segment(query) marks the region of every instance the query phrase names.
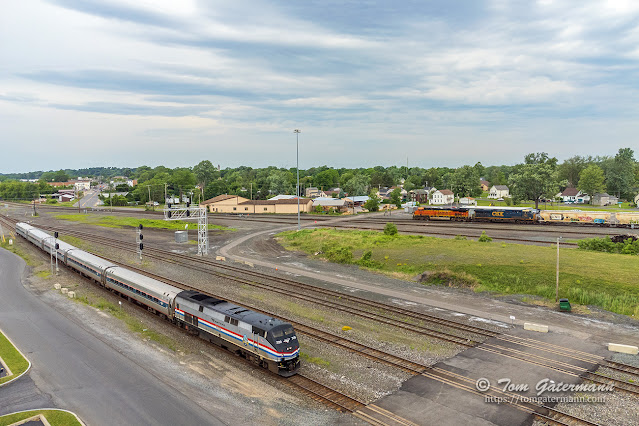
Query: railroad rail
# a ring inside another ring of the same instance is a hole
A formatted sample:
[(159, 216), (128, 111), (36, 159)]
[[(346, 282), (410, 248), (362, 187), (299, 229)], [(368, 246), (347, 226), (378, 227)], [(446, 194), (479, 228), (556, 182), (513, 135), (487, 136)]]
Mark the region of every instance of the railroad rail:
[[(366, 346), (332, 334), (314, 328), (290, 321), (299, 332), (344, 348), (352, 352), (356, 352), (369, 358), (391, 365), (395, 365), (404, 370), (423, 375), (447, 384), (472, 392), (477, 393), (476, 389), (472, 388), (468, 383), (475, 383), (473, 379), (443, 370), (422, 365)], [(356, 412), (363, 408), (363, 403), (331, 389), (305, 377), (305, 385), (299, 385), (306, 393), (311, 392), (315, 397), (324, 400), (342, 410)], [(567, 414), (552, 408), (513, 398), (518, 395), (508, 395), (512, 398), (508, 402), (517, 408), (557, 424), (595, 424)], [(136, 268), (127, 266), (131, 269), (181, 288), (195, 289), (200, 290), (192, 286)], [(482, 393), (483, 398), (488, 395), (497, 396), (492, 393), (506, 395), (507, 393), (492, 388), (486, 393)], [(215, 297), (221, 297), (214, 294), (203, 292)], [(269, 316), (273, 314), (261, 311)], [(260, 311), (260, 310), (250, 307), (252, 310)], [(230, 300), (233, 303), (238, 303)]]

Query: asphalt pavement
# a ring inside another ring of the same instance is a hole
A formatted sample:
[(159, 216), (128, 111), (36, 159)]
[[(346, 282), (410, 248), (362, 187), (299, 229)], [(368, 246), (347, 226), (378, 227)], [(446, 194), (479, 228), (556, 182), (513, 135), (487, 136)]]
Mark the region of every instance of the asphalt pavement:
[(77, 413), (87, 424), (94, 425), (178, 425), (218, 425), (222, 422), (162, 380), (162, 372), (153, 370), (153, 365), (142, 365), (117, 350), (45, 303), (35, 294), (22, 285), (21, 280), (25, 265), (22, 259), (0, 248), (0, 327), (28, 358), (32, 364), (31, 372), (14, 382), (0, 388), (0, 415), (27, 409), (50, 407), (67, 409)]

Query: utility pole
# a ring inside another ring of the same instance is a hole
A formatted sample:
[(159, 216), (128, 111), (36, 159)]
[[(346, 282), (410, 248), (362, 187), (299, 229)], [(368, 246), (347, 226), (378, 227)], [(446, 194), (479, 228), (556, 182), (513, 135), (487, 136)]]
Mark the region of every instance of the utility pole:
[(559, 296), (559, 253), (560, 241), (562, 238), (561, 236), (557, 238), (557, 246), (556, 267), (556, 302), (558, 302)]
[(150, 185), (147, 185), (148, 190), (149, 202), (153, 207), (153, 204), (151, 202)]
[(165, 194), (165, 205), (167, 202), (167, 183), (164, 184), (165, 192), (164, 190)]

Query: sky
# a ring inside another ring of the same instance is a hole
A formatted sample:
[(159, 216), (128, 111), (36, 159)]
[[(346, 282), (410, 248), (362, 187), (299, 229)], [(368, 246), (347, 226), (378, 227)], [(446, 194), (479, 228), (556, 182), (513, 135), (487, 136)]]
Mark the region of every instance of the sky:
[(621, 146), (639, 150), (639, 1), (423, 0), (384, 1), (364, 0), (279, 1), (111, 0), (24, 0), (3, 2), (0, 17), (0, 159), (0, 173), (100, 166), (135, 167), (140, 165), (176, 167), (193, 166), (205, 158), (224, 167), (296, 166), (296, 139), (299, 135), (299, 166), (368, 167), (375, 165), (444, 166), (455, 167), (480, 161), (485, 165), (516, 164), (528, 153), (545, 151), (561, 160), (576, 155), (614, 155)]

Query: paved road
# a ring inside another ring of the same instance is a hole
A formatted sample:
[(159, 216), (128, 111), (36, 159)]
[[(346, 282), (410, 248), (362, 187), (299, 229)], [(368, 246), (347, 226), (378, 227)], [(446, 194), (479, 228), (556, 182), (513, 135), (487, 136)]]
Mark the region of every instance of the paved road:
[[(91, 208), (96, 206), (101, 203), (98, 197), (100, 191), (96, 189), (93, 189), (88, 192), (86, 192), (84, 197), (79, 200), (80, 208)], [(78, 203), (74, 204), (74, 206), (77, 207)]]
[(71, 322), (64, 316), (46, 304), (37, 296), (22, 286), (20, 278), (24, 269), (24, 261), (4, 250), (0, 250), (0, 327), (26, 355), (34, 365), (28, 375), (11, 384), (0, 388), (0, 415), (28, 408), (57, 407), (74, 411), (90, 425), (156, 425), (160, 424), (217, 425), (222, 423), (209, 413), (157, 378), (162, 373), (153, 371), (152, 365), (139, 365), (96, 337), (78, 324)]

